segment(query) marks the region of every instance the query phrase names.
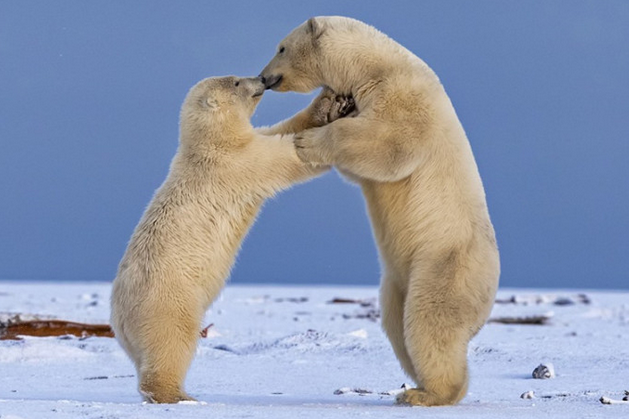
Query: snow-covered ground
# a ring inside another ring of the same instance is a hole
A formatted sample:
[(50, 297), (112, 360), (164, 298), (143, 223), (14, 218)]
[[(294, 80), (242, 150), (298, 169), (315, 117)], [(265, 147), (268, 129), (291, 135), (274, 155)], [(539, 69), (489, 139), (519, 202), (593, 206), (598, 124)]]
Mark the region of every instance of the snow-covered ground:
[[(605, 405), (598, 400), (603, 396), (620, 401), (629, 385), (629, 293), (586, 292), (589, 303), (573, 291), (557, 292), (501, 289), (498, 300), (510, 300), (496, 305), (491, 317), (554, 314), (547, 325), (508, 325), (490, 322), (473, 341), (469, 349), (471, 380), (469, 394), (458, 406), (429, 408), (394, 406), (394, 393), (407, 379), (403, 374), (376, 317), (378, 308), (369, 303), (378, 297), (375, 287), (308, 287), (228, 286), (206, 317), (206, 324), (213, 323), (206, 338), (201, 339), (186, 382), (188, 392), (200, 400), (199, 404), (143, 405), (136, 389), (135, 371), (114, 338), (26, 338), (20, 341), (0, 341), (0, 419), (85, 418), (344, 418), (511, 418), (629, 418), (629, 404)], [(104, 323), (108, 321), (110, 284), (96, 283), (67, 283), (63, 284), (0, 282), (0, 312), (25, 313), (83, 322)], [(552, 363), (557, 377), (549, 379), (532, 379), (531, 372), (541, 363)], [(336, 297), (365, 300), (365, 305), (328, 303)], [(533, 399), (521, 399), (522, 393), (533, 391)]]

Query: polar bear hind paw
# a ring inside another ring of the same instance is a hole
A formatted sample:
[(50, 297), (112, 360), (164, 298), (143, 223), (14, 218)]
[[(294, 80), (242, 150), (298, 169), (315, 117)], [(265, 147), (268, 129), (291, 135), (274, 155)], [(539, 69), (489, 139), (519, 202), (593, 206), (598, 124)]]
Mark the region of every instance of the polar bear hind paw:
[(197, 400), (190, 396), (185, 393), (177, 393), (171, 394), (165, 393), (149, 392), (151, 391), (140, 390), (145, 402), (152, 404), (175, 404), (181, 402), (197, 402)]
[(413, 406), (432, 406), (447, 405), (452, 403), (446, 402), (439, 398), (435, 395), (428, 392), (422, 389), (414, 388), (410, 388), (401, 393), (397, 395), (396, 400), (396, 404), (400, 405)]

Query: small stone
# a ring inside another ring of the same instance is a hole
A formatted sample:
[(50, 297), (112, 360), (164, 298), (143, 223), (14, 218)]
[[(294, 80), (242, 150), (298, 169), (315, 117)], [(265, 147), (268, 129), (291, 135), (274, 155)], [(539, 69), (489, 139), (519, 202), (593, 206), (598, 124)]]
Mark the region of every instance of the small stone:
[(591, 303), (591, 299), (585, 294), (580, 294), (576, 297), (578, 297), (579, 301), (580, 302), (587, 305)]
[(352, 391), (351, 388), (347, 387), (345, 387), (335, 390), (333, 394), (335, 395), (339, 395), (346, 394)]
[(562, 306), (574, 305), (575, 303), (572, 299), (565, 297), (560, 297), (555, 300), (553, 304), (555, 305)]
[(536, 367), (532, 373), (532, 377), (536, 379), (548, 379), (553, 378), (555, 377), (555, 373), (553, 365), (550, 363), (546, 364), (541, 364)]
[(534, 391), (528, 391), (526, 392), (521, 394), (520, 397), (522, 399), (532, 399), (536, 398), (535, 395)]

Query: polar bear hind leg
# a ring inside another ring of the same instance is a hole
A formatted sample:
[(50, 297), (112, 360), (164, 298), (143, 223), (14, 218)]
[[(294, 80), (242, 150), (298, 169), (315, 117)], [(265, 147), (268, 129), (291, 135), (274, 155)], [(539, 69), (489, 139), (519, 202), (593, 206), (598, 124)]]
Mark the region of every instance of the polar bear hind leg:
[(382, 279), (380, 294), (381, 316), (382, 326), (393, 347), (394, 352), (400, 363), (405, 373), (414, 380), (417, 380), (417, 375), (411, 359), (406, 348), (404, 333), (404, 295), (399, 289), (393, 278), (386, 277)]
[(467, 334), (462, 333), (455, 330), (448, 331), (448, 327), (456, 329), (459, 325), (445, 325), (433, 316), (423, 312), (422, 314), (407, 317), (405, 323), (407, 349), (413, 362), (417, 375), (418, 388), (408, 390), (398, 396), (397, 403), (404, 404), (430, 406), (455, 404), (466, 395), (468, 384), (467, 349)]
[(145, 348), (138, 357), (139, 389), (145, 400), (150, 403), (176, 403), (183, 400), (195, 400), (187, 395), (183, 388), (185, 377), (194, 356), (200, 328), (200, 315), (193, 315), (189, 312), (176, 315), (162, 312), (158, 319), (154, 319), (153, 323), (154, 327), (144, 331)]
[(398, 403), (405, 404), (430, 406), (439, 405), (450, 405), (458, 402), (466, 395), (469, 379), (467, 360), (467, 349), (469, 340), (473, 336), (475, 327), (470, 322), (474, 316), (474, 311), (469, 309), (469, 302), (464, 292), (451, 284), (462, 282), (460, 276), (468, 273), (464, 268), (456, 265), (456, 261), (452, 260), (448, 267), (439, 274), (431, 278), (411, 278), (404, 307), (404, 332), (406, 348), (416, 372), (418, 388), (407, 390), (398, 397)]

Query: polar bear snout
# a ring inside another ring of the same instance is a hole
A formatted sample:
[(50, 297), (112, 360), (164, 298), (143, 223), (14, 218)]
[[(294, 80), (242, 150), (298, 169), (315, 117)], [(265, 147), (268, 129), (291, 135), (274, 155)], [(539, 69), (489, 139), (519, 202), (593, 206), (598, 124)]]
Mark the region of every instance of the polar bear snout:
[(252, 97), (258, 97), (262, 96), (266, 89), (263, 85), (262, 88), (260, 88), (253, 93)]
[(263, 83), (264, 83), (265, 89), (276, 89), (281, 84), (283, 77), (280, 73), (280, 75), (270, 75), (266, 77), (265, 76), (261, 74), (260, 77)]
[(266, 86), (264, 80), (265, 79), (260, 76), (256, 77), (258, 78), (253, 78), (254, 84), (255, 89), (254, 90), (252, 97), (259, 97), (263, 95), (266, 89)]

